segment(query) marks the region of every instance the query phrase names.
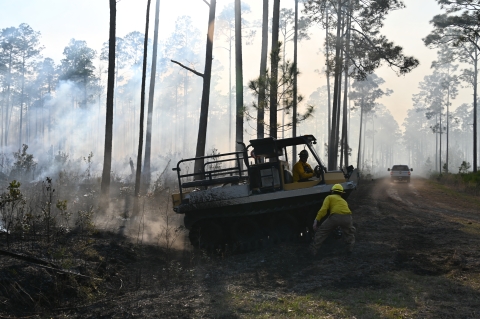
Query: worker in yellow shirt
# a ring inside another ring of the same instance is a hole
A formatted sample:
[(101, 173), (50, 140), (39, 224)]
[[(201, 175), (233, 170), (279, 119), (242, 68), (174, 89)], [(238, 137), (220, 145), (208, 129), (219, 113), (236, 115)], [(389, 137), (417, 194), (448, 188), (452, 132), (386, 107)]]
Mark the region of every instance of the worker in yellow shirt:
[(307, 162), (308, 157), (309, 155), (307, 151), (308, 150), (303, 150), (298, 154), (300, 158), (300, 159), (293, 167), (292, 171), (293, 177), (293, 182), (299, 182), (308, 181), (308, 179), (314, 176), (314, 172), (312, 168)]
[[(342, 229), (347, 245), (347, 249), (348, 253), (352, 253), (355, 242), (355, 233), (356, 229), (353, 225), (352, 217), (352, 213), (346, 201), (340, 196), (344, 193), (342, 185), (336, 183), (332, 188), (331, 195), (328, 195), (324, 200), (323, 204), (314, 221), (313, 228), (316, 231), (314, 241), (311, 247), (313, 256), (317, 254), (319, 248), (332, 231), (339, 227)], [(327, 215), (327, 211), (331, 213), (326, 220), (318, 227), (318, 222)]]

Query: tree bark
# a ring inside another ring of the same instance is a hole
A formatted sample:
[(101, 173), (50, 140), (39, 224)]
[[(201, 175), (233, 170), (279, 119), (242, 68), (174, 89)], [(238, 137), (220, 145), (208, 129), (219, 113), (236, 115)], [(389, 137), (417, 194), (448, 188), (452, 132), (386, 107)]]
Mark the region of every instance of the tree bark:
[[(450, 84), (449, 82), (447, 89), (447, 101), (446, 120), (446, 166), (446, 173), (450, 172), (449, 171), (449, 107), (450, 101), (449, 103), (450, 97)], [(447, 73), (449, 77), (449, 81), (450, 79), (450, 68), (448, 68), (448, 72)]]
[[(295, 5), (294, 40), (294, 67), (295, 69), (293, 81), (293, 107), (292, 114), (293, 112), (292, 125), (292, 137), (297, 137), (297, 132), (296, 128), (297, 124), (297, 97), (298, 93), (297, 86), (297, 82), (298, 76), (297, 78), (298, 61), (297, 57), (298, 49), (298, 0), (295, 0)], [(297, 163), (297, 153), (296, 144), (293, 147), (292, 159), (292, 163)]]
[(152, 129), (153, 107), (155, 89), (156, 71), (158, 40), (159, 18), (159, 14), (160, 0), (156, 0), (155, 26), (153, 44), (152, 61), (150, 82), (149, 95), (148, 106), (147, 125), (145, 147), (145, 152), (143, 173), (144, 177), (144, 184), (148, 187), (150, 183), (151, 177), (150, 163), (151, 157), (151, 149)]
[[(187, 136), (188, 120), (189, 107), (188, 106), (188, 89), (189, 85), (188, 78), (188, 74), (186, 71), (183, 80), (183, 99), (184, 109), (183, 130), (183, 136)], [(188, 148), (189, 143), (184, 142), (182, 151), (185, 157), (187, 156)]]
[(478, 88), (477, 90), (478, 82), (478, 52), (476, 47), (475, 50), (474, 73), (474, 101), (473, 106), (474, 104), (473, 111), (473, 165), (473, 172), (477, 172), (478, 167), (477, 162), (478, 151), (477, 150), (477, 100)]
[(22, 142), (23, 136), (22, 138), (23, 118), (23, 111), (24, 97), (24, 93), (25, 73), (25, 60), (23, 60), (22, 67), (23, 72), (22, 73), (21, 96), (20, 94), (20, 112), (19, 116), (20, 120), (19, 125), (19, 150), (21, 150), (22, 146)]
[[(438, 168), (438, 134), (439, 133), (435, 132), (436, 143), (435, 144), (435, 169), (437, 172)], [(435, 116), (435, 123), (436, 125), (438, 124), (437, 113)]]
[(361, 159), (361, 170), (363, 170), (365, 169), (365, 165), (366, 141), (366, 128), (368, 121), (368, 114), (366, 111), (364, 114), (365, 119), (363, 122), (363, 139)]
[[(350, 15), (346, 17), (347, 21), (346, 34), (345, 56), (344, 87), (343, 112), (342, 138), (342, 147), (341, 158), (343, 158), (345, 167), (349, 167), (348, 154), (349, 149), (348, 140), (348, 126), (347, 119), (348, 101), (347, 96), (348, 98), (348, 77), (349, 63), (348, 65), (349, 57), (350, 41), (351, 11), (352, 13), (351, 7), (351, 3), (349, 0), (348, 6)], [(342, 168), (342, 159), (340, 165)]]
[(264, 138), (264, 117), (266, 92), (266, 82), (265, 84), (266, 74), (267, 59), (268, 49), (268, 0), (263, 0), (263, 7), (262, 30), (262, 44), (261, 53), (260, 72), (259, 76), (261, 80), (258, 82), (260, 83), (258, 99), (257, 124), (257, 138)]
[(243, 143), (243, 65), (242, 54), (241, 13), (241, 0), (235, 0), (235, 50), (236, 66), (235, 70), (236, 74), (236, 143), (235, 147), (236, 151), (243, 151), (243, 145), (238, 143)]
[(332, 120), (330, 139), (329, 143), (328, 162), (328, 170), (335, 170), (337, 167), (337, 159), (338, 147), (336, 150), (334, 145), (338, 145), (335, 140), (338, 135), (337, 133), (339, 129), (337, 125), (338, 109), (338, 102), (340, 93), (339, 90), (340, 82), (339, 80), (341, 72), (341, 62), (340, 58), (341, 42), (341, 0), (338, 0), (337, 5), (337, 24), (336, 45), (335, 62), (334, 85), (334, 91), (332, 111), (332, 115), (331, 122)]
[(10, 126), (10, 122), (11, 114), (10, 107), (10, 96), (12, 73), (12, 50), (11, 48), (8, 54), (9, 60), (9, 66), (7, 76), (7, 91), (6, 96), (7, 94), (6, 103), (6, 108), (5, 129), (5, 137), (4, 135), (5, 140), (4, 145), (7, 146), (8, 144), (8, 138)]
[(359, 136), (358, 150), (357, 161), (357, 168), (360, 169), (361, 161), (361, 155), (362, 129), (363, 115), (364, 111), (363, 106), (363, 101), (361, 102), (360, 117)]
[(280, 0), (274, 0), (273, 14), (272, 27), (272, 39), (271, 62), (271, 69), (270, 92), (270, 137), (277, 138), (277, 106), (278, 102), (277, 98), (278, 92), (278, 57), (279, 45), (278, 41), (279, 35), (279, 28), (280, 6)]
[[(4, 96), (2, 100), (1, 111), (1, 115), (0, 120), (1, 126), (0, 145), (2, 154), (3, 154), (4, 146), (4, 139), (5, 129), (4, 118), (5, 100), (5, 91), (3, 87), (2, 89), (2, 95)], [(2, 163), (1, 162), (3, 168), (3, 161)]]
[(327, 7), (326, 20), (326, 62), (327, 60), (326, 65), (327, 86), (328, 106), (327, 105), (328, 111), (328, 120), (327, 118), (328, 126), (328, 143), (330, 143), (331, 135), (331, 119), (331, 92), (330, 77), (329, 56), (329, 42), (328, 38), (329, 32), (328, 34), (329, 16), (329, 11)]
[[(343, 69), (343, 65), (342, 63), (342, 68), (340, 71), (338, 75), (338, 89), (337, 87), (338, 93), (337, 104), (336, 109), (337, 107), (336, 120), (336, 128), (334, 139), (335, 142), (334, 147), (336, 153), (335, 168), (336, 169), (339, 167), (338, 162), (338, 152), (340, 140), (340, 124), (342, 105), (342, 86), (343, 74), (342, 69)], [(343, 64), (344, 55), (344, 51), (342, 50), (341, 49), (340, 60)], [(344, 29), (343, 22), (342, 24), (342, 29), (341, 33), (343, 34)]]
[(232, 144), (231, 146), (232, 140), (232, 41), (231, 28), (229, 28), (229, 108), (228, 112), (229, 122), (229, 150), (235, 149), (235, 145), (232, 149)]
[(148, 40), (149, 21), (150, 9), (151, 0), (147, 0), (146, 23), (145, 30), (144, 47), (143, 64), (142, 75), (141, 94), (140, 117), (139, 136), (139, 140), (137, 158), (137, 164), (135, 186), (134, 196), (135, 195), (134, 213), (137, 213), (137, 199), (140, 192), (142, 165), (143, 144), (144, 124), (145, 93), (146, 71), (147, 64)]
[(440, 125), (439, 126), (439, 173), (442, 174), (442, 161), (441, 157), (442, 145), (442, 136), (443, 132), (442, 123), (442, 108), (440, 104), (439, 121)]
[(106, 113), (105, 138), (104, 153), (104, 159), (101, 185), (102, 203), (102, 207), (108, 207), (110, 192), (110, 177), (112, 156), (113, 122), (113, 111), (114, 91), (115, 69), (115, 55), (116, 33), (116, 0), (110, 0), (110, 19), (109, 42), (109, 54), (108, 71), (107, 90)]
[[(196, 157), (201, 157), (205, 155), (206, 138), (208, 118), (209, 99), (211, 76), (213, 43), (215, 16), (216, 0), (211, 0), (209, 5), (210, 9), (209, 11), (208, 30), (206, 48), (205, 67), (203, 75), (203, 86), (200, 115), (198, 136), (196, 150)], [(203, 172), (204, 159), (195, 161), (194, 170), (195, 173), (199, 173)], [(194, 179), (197, 179), (202, 176), (197, 175)]]

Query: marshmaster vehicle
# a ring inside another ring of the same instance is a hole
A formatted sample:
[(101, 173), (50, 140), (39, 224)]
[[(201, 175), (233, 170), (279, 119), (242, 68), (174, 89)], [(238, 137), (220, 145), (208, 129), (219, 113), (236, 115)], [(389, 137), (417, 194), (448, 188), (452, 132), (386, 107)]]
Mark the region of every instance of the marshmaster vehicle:
[[(270, 241), (275, 242), (311, 237), (313, 221), (326, 196), (330, 194), (333, 185), (339, 183), (343, 186), (345, 199), (357, 187), (358, 173), (351, 165), (346, 171), (327, 171), (312, 145), (317, 143), (313, 134), (283, 139), (267, 138), (251, 140), (248, 146), (241, 143), (243, 147), (241, 151), (180, 160), (173, 169), (178, 174), (179, 192), (171, 195), (175, 213), (184, 214), (184, 225), (189, 231), (190, 242), (195, 247), (213, 249), (231, 245), (240, 245), (240, 247), (254, 247)], [(294, 146), (297, 152), (303, 149), (307, 150), (315, 162), (314, 176), (307, 181), (301, 182), (293, 182), (291, 169), (294, 163), (289, 163), (288, 155), (292, 153)], [(203, 169), (198, 172), (192, 172), (196, 160), (203, 164)]]

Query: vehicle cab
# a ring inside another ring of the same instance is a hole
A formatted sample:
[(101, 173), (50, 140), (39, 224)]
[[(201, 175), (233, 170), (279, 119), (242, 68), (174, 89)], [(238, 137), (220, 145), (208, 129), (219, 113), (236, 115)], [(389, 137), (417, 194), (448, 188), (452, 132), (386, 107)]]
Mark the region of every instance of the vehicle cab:
[[(247, 150), (251, 149), (248, 167), (248, 173), (250, 180), (250, 187), (252, 191), (257, 193), (269, 191), (284, 190), (290, 190), (311, 187), (320, 184), (340, 183), (345, 182), (345, 178), (344, 173), (340, 171), (332, 172), (327, 172), (326, 168), (317, 153), (313, 145), (317, 143), (314, 135), (303, 135), (303, 136), (281, 139), (278, 140), (271, 137), (267, 138), (251, 140)], [(304, 149), (310, 154), (309, 158), (312, 168), (314, 168), (314, 176), (307, 181), (303, 182), (293, 182), (292, 169), (294, 165), (292, 154), (297, 153)]]

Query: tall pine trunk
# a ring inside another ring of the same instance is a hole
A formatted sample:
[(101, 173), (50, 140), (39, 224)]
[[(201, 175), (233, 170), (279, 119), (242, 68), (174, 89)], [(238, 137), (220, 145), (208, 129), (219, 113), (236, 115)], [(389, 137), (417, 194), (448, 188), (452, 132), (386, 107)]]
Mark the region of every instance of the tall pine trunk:
[[(213, 56), (212, 55), (215, 18), (216, 0), (211, 0), (209, 5), (210, 9), (209, 11), (208, 30), (206, 48), (205, 67), (203, 75), (203, 86), (200, 115), (198, 136), (196, 150), (196, 157), (201, 157), (205, 155), (206, 138), (208, 118), (209, 98), (211, 78), (211, 72)], [(203, 172), (204, 159), (195, 161), (194, 170), (195, 173), (199, 173)], [(196, 175), (195, 177), (197, 180), (200, 176)]]
[[(183, 79), (183, 98), (184, 110), (183, 131), (183, 135), (187, 137), (187, 128), (189, 127), (188, 122), (188, 114), (189, 110), (188, 105), (188, 89), (189, 85), (188, 80), (188, 73), (189, 72), (185, 71), (185, 75)], [(183, 147), (182, 151), (184, 155), (188, 154), (188, 149), (189, 143), (183, 142), (185, 143), (182, 143)]]
[[(346, 17), (347, 21), (346, 36), (345, 55), (344, 88), (343, 111), (342, 139), (342, 148), (341, 157), (344, 161), (345, 168), (349, 166), (348, 155), (349, 148), (348, 139), (348, 125), (347, 121), (348, 111), (348, 81), (349, 61), (350, 39), (351, 15), (352, 11), (351, 7), (351, 3), (349, 0), (348, 7), (350, 14)], [(342, 167), (343, 161), (341, 160), (340, 168)]]
[(258, 104), (257, 119), (257, 138), (264, 138), (264, 117), (266, 94), (266, 72), (268, 48), (268, 0), (263, 0), (263, 7), (262, 30), (262, 42), (261, 53), (260, 72), (259, 79), (260, 77), (259, 86)]
[(473, 172), (477, 172), (477, 166), (478, 168), (477, 161), (478, 154), (477, 147), (477, 96), (478, 90), (477, 92), (478, 78), (478, 52), (476, 47), (475, 49), (474, 74), (474, 101), (473, 106), (474, 104), (473, 113), (473, 167)]
[(336, 141), (337, 133), (339, 129), (337, 125), (337, 120), (339, 111), (339, 107), (338, 103), (340, 95), (339, 89), (340, 85), (341, 63), (342, 65), (341, 58), (341, 0), (338, 0), (337, 5), (337, 23), (336, 44), (335, 61), (334, 84), (334, 91), (332, 111), (332, 115), (331, 122), (332, 120), (330, 139), (328, 147), (329, 150), (328, 155), (328, 170), (335, 170), (337, 167), (337, 159), (338, 147), (334, 148), (339, 144)]
[[(298, 76), (297, 78), (298, 62), (297, 56), (298, 50), (298, 0), (295, 0), (294, 36), (294, 67), (293, 90), (293, 107), (292, 114), (293, 112), (292, 125), (292, 137), (297, 137), (297, 96), (298, 92), (297, 88), (297, 84)], [(296, 145), (293, 146), (292, 161), (292, 166), (297, 160), (297, 154)]]
[(365, 170), (365, 166), (366, 142), (366, 134), (367, 130), (366, 130), (368, 122), (368, 114), (366, 111), (364, 115), (365, 119), (363, 122), (363, 142), (361, 160), (362, 158), (361, 166), (362, 164), (362, 170)]
[(7, 75), (7, 79), (6, 108), (6, 113), (5, 124), (4, 128), (5, 136), (4, 135), (5, 143), (4, 141), (5, 146), (8, 146), (8, 138), (10, 126), (11, 112), (14, 110), (10, 110), (10, 104), (11, 100), (10, 98), (11, 92), (12, 68), (12, 50), (11, 48), (8, 54), (9, 58), (9, 66)]
[(135, 185), (135, 192), (134, 190), (135, 199), (134, 210), (136, 215), (138, 206), (137, 203), (137, 199), (140, 192), (141, 179), (142, 165), (143, 145), (144, 123), (145, 93), (146, 71), (147, 64), (148, 40), (149, 21), (150, 9), (151, 0), (147, 0), (146, 23), (145, 30), (143, 64), (142, 73), (141, 93), (140, 114), (139, 139), (137, 158), (137, 163)]
[[(229, 108), (228, 112), (229, 122), (229, 149), (230, 151), (232, 149), (232, 77), (232, 34), (231, 27), (229, 30)], [(235, 149), (234, 145), (233, 149)]]
[(361, 155), (362, 137), (362, 129), (364, 109), (363, 97), (362, 99), (360, 109), (360, 117), (359, 136), (358, 150), (357, 157), (357, 168), (360, 169), (361, 161)]
[(243, 143), (243, 68), (242, 53), (241, 14), (241, 0), (235, 0), (235, 50), (236, 66), (235, 70), (236, 72), (236, 146), (235, 148), (237, 152), (243, 150), (243, 146), (237, 143)]
[[(336, 154), (336, 167), (334, 168), (339, 168), (338, 159), (338, 153), (341, 136), (340, 135), (340, 125), (341, 119), (343, 115), (341, 111), (342, 109), (342, 85), (343, 75), (344, 53), (346, 53), (344, 49), (341, 49), (340, 57), (339, 61), (341, 62), (340, 68), (338, 76), (338, 96), (337, 105), (336, 124), (336, 128), (334, 141), (335, 141), (334, 147)], [(345, 13), (342, 17), (341, 30), (341, 35), (345, 34), (346, 20), (347, 15)], [(343, 155), (343, 147), (340, 153), (340, 161)], [(343, 46), (343, 39), (341, 45)]]
[(110, 193), (110, 177), (112, 156), (113, 122), (114, 83), (115, 79), (115, 57), (116, 35), (116, 0), (110, 0), (110, 22), (109, 39), (108, 72), (107, 89), (106, 112), (105, 139), (104, 152), (104, 159), (102, 177), (101, 186), (102, 202), (102, 206), (106, 207), (108, 205)]
[(23, 65), (22, 70), (23, 68), (22, 79), (21, 91), (20, 100), (20, 112), (19, 134), (19, 150), (23, 149), (22, 148), (22, 142), (23, 136), (22, 138), (23, 118), (23, 114), (24, 94), (24, 89), (25, 75), (24, 71), (25, 67), (25, 61), (23, 61)]
[(270, 92), (270, 137), (277, 138), (277, 106), (278, 102), (277, 98), (278, 92), (278, 74), (279, 52), (279, 44), (278, 40), (279, 36), (279, 28), (280, 6), (280, 0), (274, 0), (273, 14), (272, 27), (272, 39), (271, 62), (271, 69)]
[(440, 125), (439, 126), (439, 163), (439, 173), (442, 174), (442, 168), (443, 170), (442, 163), (441, 153), (442, 151), (442, 136), (443, 132), (442, 123), (442, 108), (440, 105), (439, 121)]
[(331, 94), (330, 75), (330, 71), (329, 60), (330, 56), (329, 51), (329, 35), (328, 31), (329, 21), (329, 10), (327, 6), (326, 11), (327, 9), (326, 16), (326, 49), (326, 59), (327, 63), (326, 67), (327, 85), (327, 101), (328, 105), (327, 106), (328, 116), (327, 120), (328, 124), (328, 133), (327, 137), (328, 139), (328, 143), (330, 143), (331, 135), (331, 102)]
[(145, 153), (143, 173), (144, 177), (144, 184), (148, 187), (150, 183), (151, 177), (151, 171), (150, 167), (151, 157), (151, 150), (152, 128), (153, 108), (155, 88), (157, 54), (158, 40), (159, 18), (159, 14), (160, 0), (156, 0), (156, 5), (155, 24), (153, 45), (152, 60), (149, 94), (148, 106), (147, 125), (145, 147)]
[[(338, 151), (339, 147), (340, 131), (340, 126), (342, 99), (342, 85), (343, 73), (341, 69), (340, 71), (338, 81), (339, 82), (338, 89), (337, 109), (336, 118), (336, 128), (334, 140), (335, 142), (334, 147), (336, 154), (336, 168), (338, 168)], [(340, 57), (340, 62), (341, 60), (343, 64), (344, 53), (342, 49)], [(343, 33), (343, 23), (342, 25), (342, 35)]]
[[(5, 100), (5, 91), (6, 90), (2, 89), (2, 94), (3, 96), (1, 108), (1, 118), (0, 116), (1, 129), (0, 142), (1, 154), (3, 154), (4, 146), (4, 139), (5, 129), (4, 118)], [(3, 163), (1, 163), (2, 165), (3, 168)]]
[[(446, 120), (447, 124), (446, 125), (446, 168), (446, 173), (450, 172), (449, 171), (449, 118), (450, 90), (450, 82), (447, 89), (447, 101)], [(448, 76), (449, 74), (449, 68), (448, 70)]]
[[(439, 133), (435, 132), (435, 164), (435, 169), (437, 172), (438, 168), (438, 134)], [(438, 123), (438, 118), (437, 120), (438, 115), (435, 115), (435, 125), (439, 124)]]

